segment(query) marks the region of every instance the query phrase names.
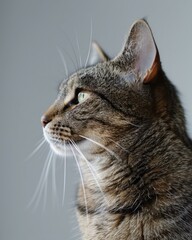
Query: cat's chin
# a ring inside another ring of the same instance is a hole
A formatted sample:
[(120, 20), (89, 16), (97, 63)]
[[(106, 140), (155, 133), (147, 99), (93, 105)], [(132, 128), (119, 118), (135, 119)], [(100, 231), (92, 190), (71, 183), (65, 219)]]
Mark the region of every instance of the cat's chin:
[(65, 157), (64, 156), (68, 157), (72, 155), (66, 154), (69, 152), (67, 151), (63, 148), (55, 145), (54, 144), (50, 144), (51, 149), (58, 155), (61, 156)]
[(89, 154), (91, 149), (91, 142), (87, 141), (87, 140), (82, 138), (78, 139), (66, 139), (62, 141), (58, 141), (58, 139), (54, 139), (52, 135), (51, 137), (45, 130), (44, 132), (44, 136), (46, 140), (49, 144), (52, 150), (58, 155), (62, 157), (71, 157), (75, 155), (73, 154), (78, 155)]
[(62, 143), (61, 145), (57, 143), (53, 143), (49, 141), (48, 141), (52, 150), (58, 155), (64, 157), (73, 157), (75, 152), (75, 155), (80, 155), (84, 154), (89, 153), (90, 149), (90, 143), (85, 140), (81, 140), (74, 143), (76, 145), (71, 144), (70, 142), (66, 141), (64, 145)]

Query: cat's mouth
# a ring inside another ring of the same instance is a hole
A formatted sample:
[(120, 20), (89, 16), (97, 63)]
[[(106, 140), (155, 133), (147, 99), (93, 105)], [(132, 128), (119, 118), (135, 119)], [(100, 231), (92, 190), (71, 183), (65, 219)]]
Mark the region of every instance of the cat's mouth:
[(50, 145), (50, 146), (55, 153), (61, 156), (67, 156), (72, 154), (68, 154), (70, 149), (70, 146), (73, 145), (80, 145), (84, 143), (85, 141), (84, 139), (78, 136), (69, 137), (67, 136), (62, 136), (62, 137), (58, 134), (51, 134), (45, 130), (43, 132), (46, 140)]

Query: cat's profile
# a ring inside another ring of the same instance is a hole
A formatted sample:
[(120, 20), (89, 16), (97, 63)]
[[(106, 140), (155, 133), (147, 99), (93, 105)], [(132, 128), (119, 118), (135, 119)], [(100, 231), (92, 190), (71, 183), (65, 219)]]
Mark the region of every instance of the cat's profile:
[(93, 66), (78, 71), (61, 84), (59, 94), (55, 102), (42, 117), (43, 130), (45, 137), (55, 152), (61, 155), (65, 155), (65, 144), (69, 147), (74, 154), (78, 156), (78, 162), (83, 173), (81, 179), (84, 184), (80, 184), (77, 199), (77, 213), (82, 235), (82, 239), (87, 240), (167, 240), (192, 240), (192, 143), (187, 134), (183, 110), (175, 88), (166, 76), (162, 69), (159, 54), (152, 33), (146, 21), (140, 20), (133, 24), (128, 38), (120, 54), (112, 60), (95, 44), (95, 48), (97, 53), (92, 61)]

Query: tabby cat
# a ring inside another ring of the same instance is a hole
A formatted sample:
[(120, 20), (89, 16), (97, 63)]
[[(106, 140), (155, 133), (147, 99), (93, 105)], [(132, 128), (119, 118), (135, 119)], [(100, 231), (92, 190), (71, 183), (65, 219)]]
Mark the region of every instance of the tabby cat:
[(69, 148), (78, 158), (77, 162), (82, 172), (81, 181), (77, 196), (77, 213), (82, 236), (84, 240), (164, 240), (192, 240), (192, 142), (187, 134), (184, 113), (176, 89), (168, 79), (162, 69), (158, 50), (148, 23), (144, 20), (139, 20), (133, 24), (128, 38), (120, 54), (113, 59), (109, 58), (98, 45), (92, 44), (95, 51), (93, 65), (78, 71), (61, 84), (58, 97), (54, 103), (43, 116), (41, 120), (43, 125), (44, 136), (56, 153), (65, 156), (65, 147)]

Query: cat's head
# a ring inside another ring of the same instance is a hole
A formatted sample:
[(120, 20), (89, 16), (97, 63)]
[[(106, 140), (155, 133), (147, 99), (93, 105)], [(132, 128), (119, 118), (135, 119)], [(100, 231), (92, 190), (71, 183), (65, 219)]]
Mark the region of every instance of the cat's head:
[[(63, 151), (64, 142), (70, 141), (79, 142), (88, 138), (100, 140), (101, 144), (105, 145), (108, 139), (116, 140), (133, 128), (155, 117), (160, 110), (156, 108), (158, 103), (160, 108), (166, 108), (166, 101), (161, 101), (161, 94), (157, 95), (160, 91), (164, 92), (163, 88), (159, 82), (159, 75), (162, 71), (157, 48), (151, 31), (147, 23), (143, 20), (138, 20), (132, 27), (128, 38), (124, 45), (123, 49), (118, 56), (110, 60), (104, 52), (96, 45), (93, 46), (95, 50), (91, 60), (94, 65), (76, 72), (60, 85), (58, 97), (52, 106), (46, 112), (41, 119), (45, 137), (55, 151), (62, 155)], [(158, 85), (158, 91), (154, 90), (156, 85)]]

